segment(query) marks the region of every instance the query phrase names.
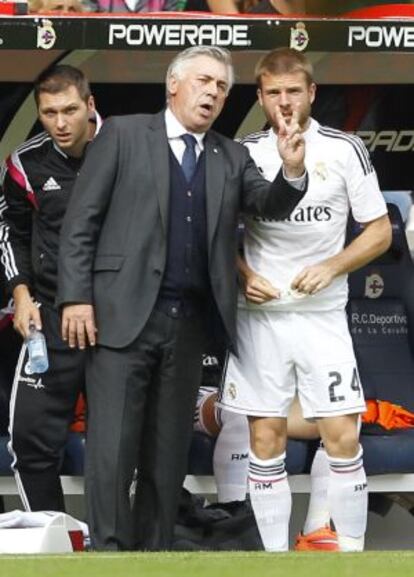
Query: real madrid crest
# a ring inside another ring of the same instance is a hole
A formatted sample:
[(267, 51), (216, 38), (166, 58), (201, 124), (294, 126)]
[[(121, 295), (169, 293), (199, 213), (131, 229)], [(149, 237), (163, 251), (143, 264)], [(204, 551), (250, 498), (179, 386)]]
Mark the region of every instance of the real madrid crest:
[(37, 47), (47, 50), (52, 48), (54, 46), (56, 39), (56, 31), (54, 30), (52, 21), (47, 19), (42, 19), (38, 25), (37, 30)]
[(313, 168), (312, 174), (315, 178), (321, 181), (326, 181), (328, 177), (328, 171), (327, 167), (325, 163), (321, 161), (315, 163), (314, 170)]
[(309, 41), (309, 36), (304, 22), (297, 22), (294, 28), (291, 28), (290, 47), (298, 51), (302, 51), (306, 49), (308, 45)]
[(236, 399), (237, 395), (237, 391), (236, 386), (234, 383), (230, 383), (228, 386), (227, 393), (231, 400), (232, 398), (232, 400)]

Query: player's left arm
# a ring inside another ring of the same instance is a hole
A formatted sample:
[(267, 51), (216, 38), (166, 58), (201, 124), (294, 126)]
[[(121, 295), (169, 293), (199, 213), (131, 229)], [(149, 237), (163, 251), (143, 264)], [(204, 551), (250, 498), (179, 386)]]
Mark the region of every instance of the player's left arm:
[(371, 161), (368, 151), (362, 141), (356, 135), (347, 135), (346, 139), (342, 139), (341, 148), (342, 167), (346, 189), (354, 219), (363, 225), (363, 232), (357, 237), (345, 248), (338, 253), (301, 271), (292, 282), (292, 288), (307, 294), (314, 294), (327, 287), (338, 276), (349, 273), (363, 266), (387, 250), (391, 243), (392, 231), (383, 196), (380, 190), (376, 173)]
[(362, 267), (383, 253), (389, 248), (392, 238), (392, 230), (388, 215), (384, 215), (363, 225), (364, 229), (362, 233), (352, 241), (349, 245), (336, 255), (313, 265), (305, 267), (293, 280), (291, 287), (303, 293), (310, 294), (314, 294), (330, 285), (334, 278), (340, 275), (349, 273)]

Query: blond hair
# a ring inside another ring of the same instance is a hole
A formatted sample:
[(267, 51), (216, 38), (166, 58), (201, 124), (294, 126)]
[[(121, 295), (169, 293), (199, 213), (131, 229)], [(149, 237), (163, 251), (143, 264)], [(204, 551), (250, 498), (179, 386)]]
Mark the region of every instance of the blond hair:
[(268, 75), (288, 74), (292, 73), (301, 72), (305, 75), (306, 80), (309, 85), (313, 83), (313, 67), (311, 63), (304, 54), (290, 48), (280, 48), (271, 51), (266, 54), (260, 59), (255, 68), (255, 77), (257, 85), (261, 87), (261, 80), (263, 76)]

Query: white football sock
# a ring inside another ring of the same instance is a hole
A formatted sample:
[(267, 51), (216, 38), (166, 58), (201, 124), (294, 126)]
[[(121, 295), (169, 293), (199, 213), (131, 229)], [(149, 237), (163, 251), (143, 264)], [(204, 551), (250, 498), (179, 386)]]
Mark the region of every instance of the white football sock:
[(313, 460), (310, 475), (310, 496), (307, 514), (302, 533), (307, 534), (327, 525), (330, 523), (330, 516), (328, 504), (328, 489), (330, 477), (330, 470), (326, 452), (323, 446), (320, 446), (316, 452)]
[(328, 492), (329, 509), (337, 532), (340, 551), (362, 551), (364, 546), (364, 539), (367, 522), (368, 500), (367, 481), (362, 459), (363, 451), (360, 445), (358, 453), (354, 458), (350, 459), (328, 458), (330, 469), (330, 482)]
[(291, 493), (285, 468), (286, 452), (276, 458), (264, 460), (257, 458), (250, 450), (249, 475), (249, 489), (252, 506), (265, 551), (287, 551), (289, 547), (289, 525), (292, 501)]
[(218, 414), (221, 425), (221, 429), (216, 441), (213, 457), (213, 465), (218, 494), (218, 501), (222, 503), (234, 501), (242, 501), (246, 498), (249, 455), (249, 431), (248, 420), (246, 416), (230, 412), (223, 409)]

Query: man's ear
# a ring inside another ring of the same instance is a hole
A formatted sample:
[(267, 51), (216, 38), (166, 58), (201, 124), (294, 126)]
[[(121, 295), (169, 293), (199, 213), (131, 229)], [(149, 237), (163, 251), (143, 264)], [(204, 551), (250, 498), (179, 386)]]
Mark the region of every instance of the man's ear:
[(258, 101), (261, 107), (263, 107), (263, 103), (261, 90), (259, 87), (257, 90), (257, 95)]
[(94, 112), (96, 109), (94, 97), (91, 95), (90, 95), (87, 101), (87, 107), (89, 111), (90, 112)]
[(311, 83), (310, 87), (309, 85), (309, 91), (311, 105), (313, 103), (315, 99), (316, 93), (317, 88), (315, 83)]
[(174, 76), (170, 76), (167, 82), (167, 91), (169, 95), (175, 95), (177, 91), (178, 83), (178, 81), (176, 77)]

